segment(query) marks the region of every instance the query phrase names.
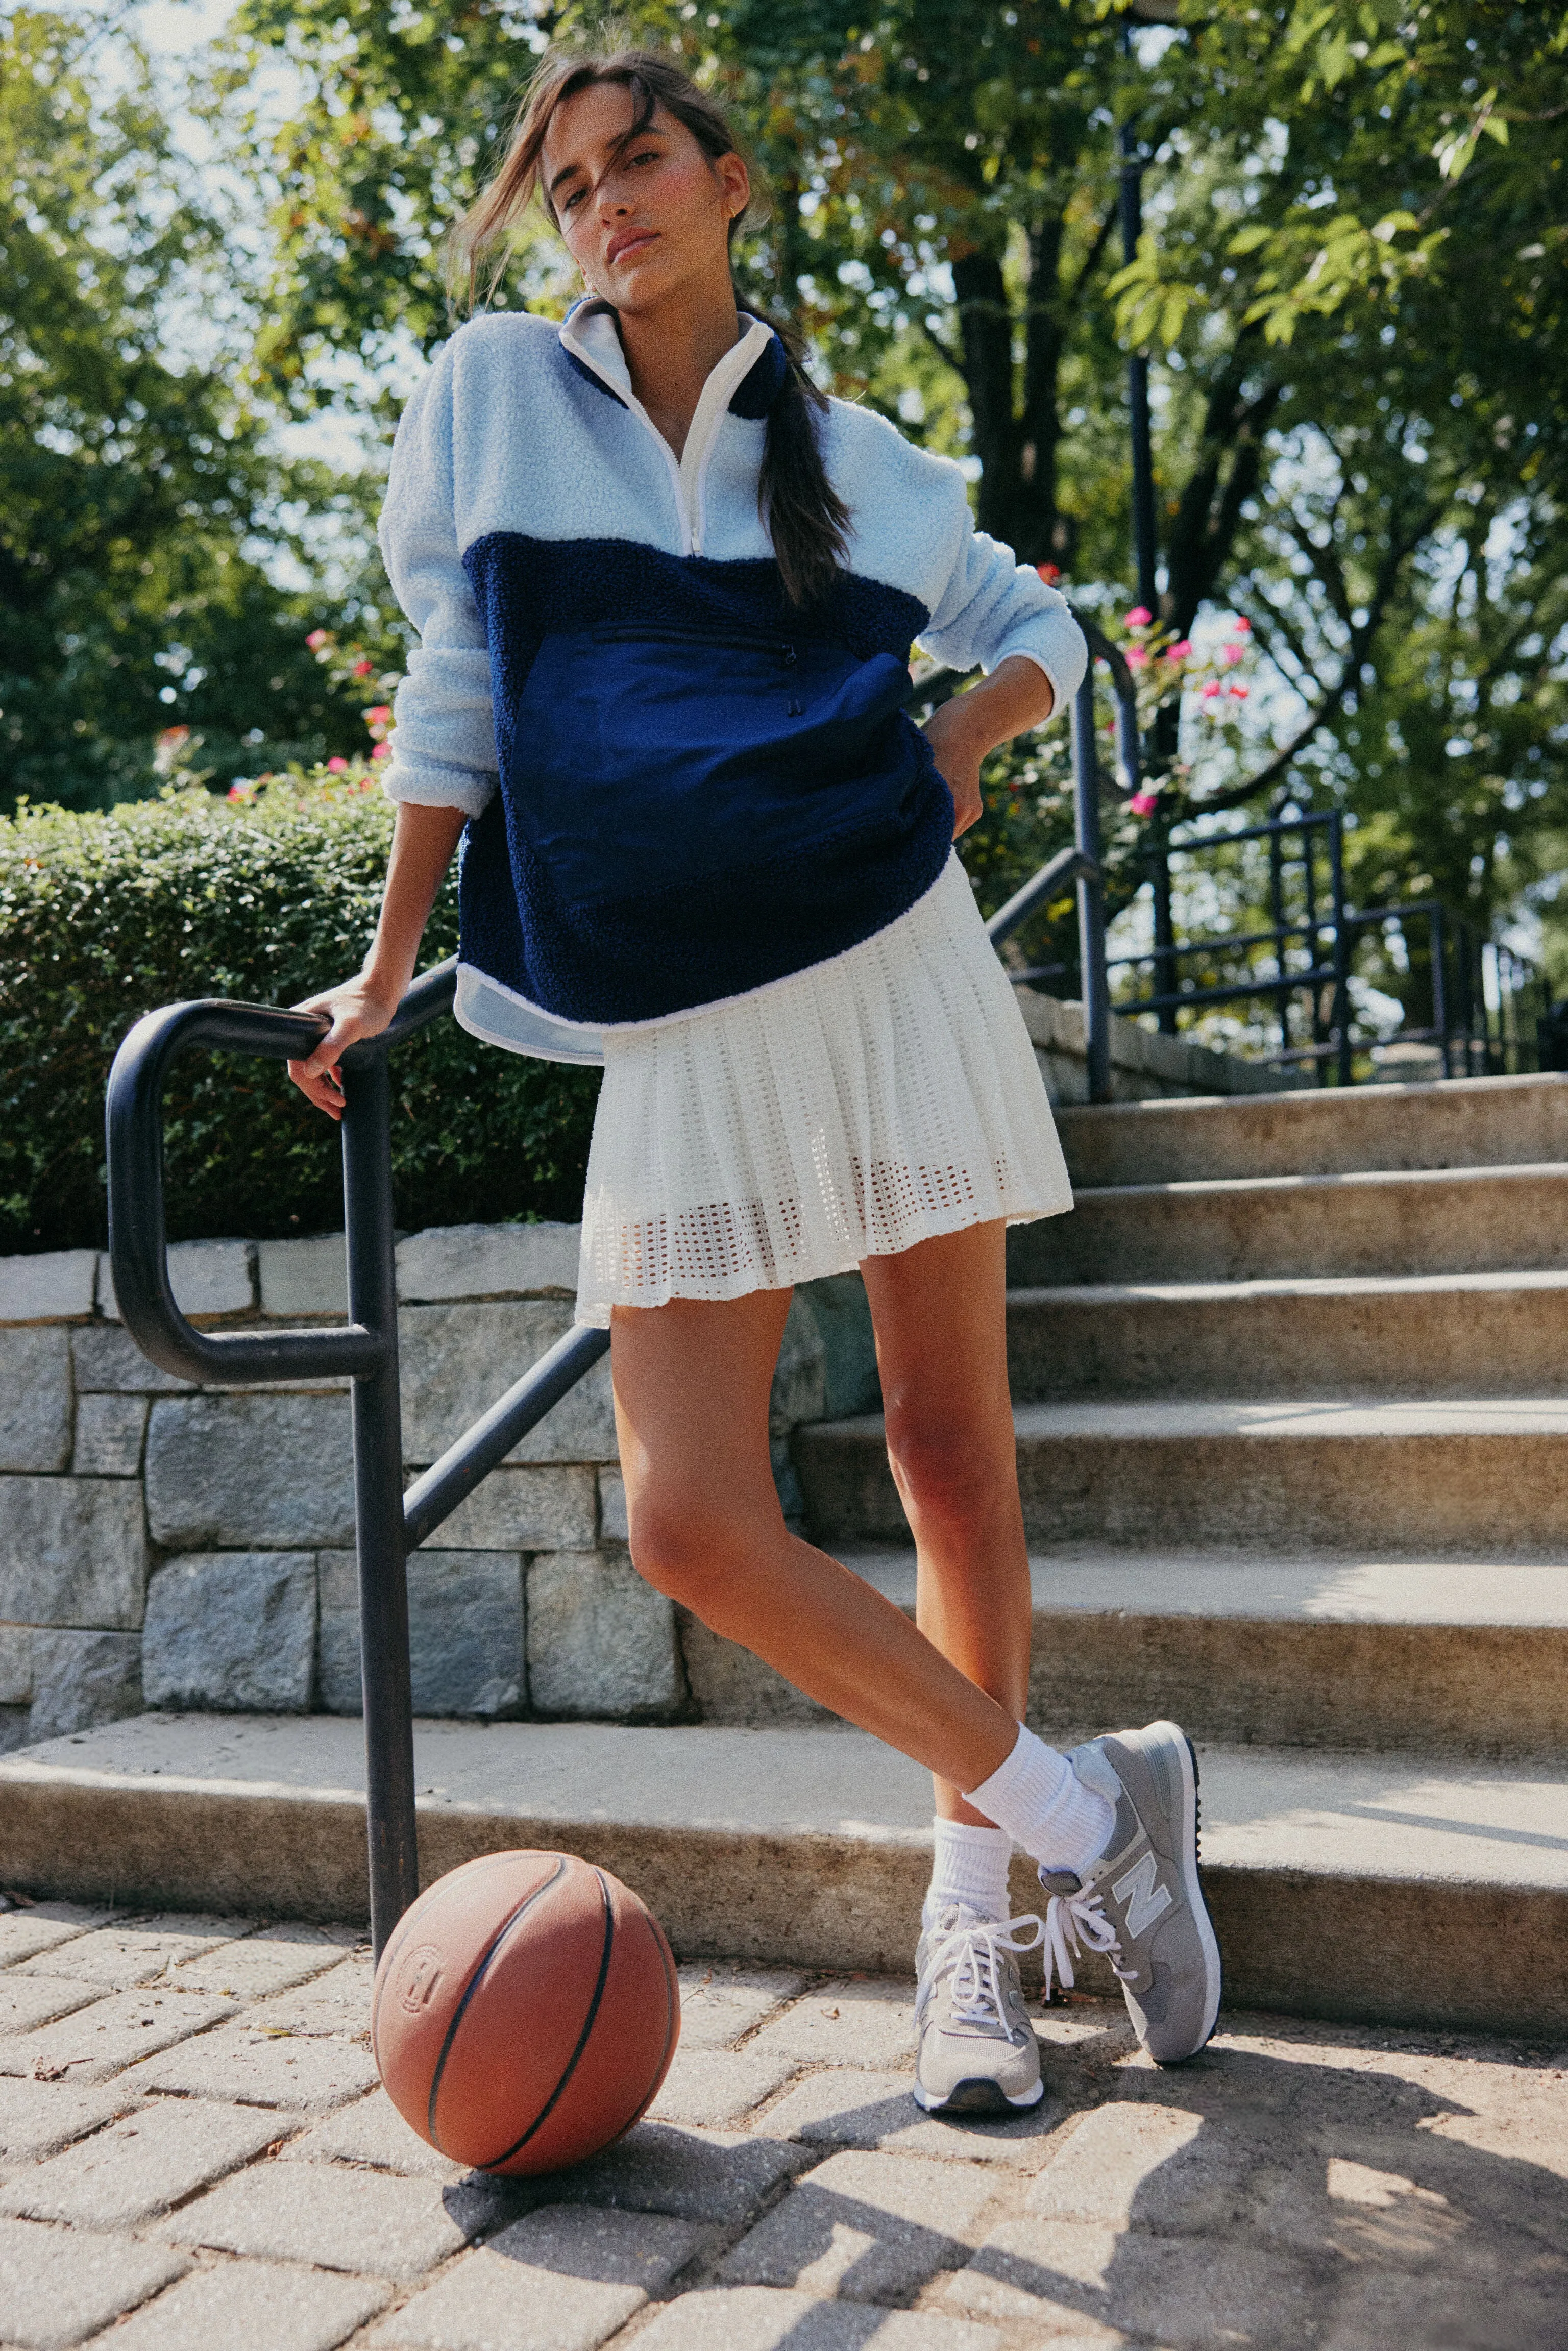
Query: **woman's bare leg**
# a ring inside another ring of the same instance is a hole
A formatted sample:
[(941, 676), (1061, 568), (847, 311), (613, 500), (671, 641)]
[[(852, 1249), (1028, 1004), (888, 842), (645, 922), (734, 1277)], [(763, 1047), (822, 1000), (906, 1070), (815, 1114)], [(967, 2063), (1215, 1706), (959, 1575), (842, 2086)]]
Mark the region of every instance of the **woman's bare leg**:
[(658, 1309), (613, 1309), (611, 1363), (633, 1562), (650, 1582), (691, 1609), (713, 1632), (747, 1646), (811, 1698), (930, 1768), (955, 1789), (973, 1788), (1000, 1766), (1016, 1743), (1018, 1709), (987, 1694), (873, 1587), (786, 1529), (771, 1474), (768, 1437), (768, 1398), (789, 1293), (768, 1290), (723, 1303), (678, 1301)]
[[(862, 1262), (875, 1332), (891, 1466), (917, 1546), (917, 1625), (943, 1655), (1018, 1720), (1023, 1719), (1028, 1691), (1031, 1611), (1030, 1575), (1019, 1488), (1006, 1350), (1004, 1224), (993, 1221)], [(985, 1815), (965, 1802), (958, 1785), (937, 1774), (935, 1808), (943, 1817), (988, 1826)]]

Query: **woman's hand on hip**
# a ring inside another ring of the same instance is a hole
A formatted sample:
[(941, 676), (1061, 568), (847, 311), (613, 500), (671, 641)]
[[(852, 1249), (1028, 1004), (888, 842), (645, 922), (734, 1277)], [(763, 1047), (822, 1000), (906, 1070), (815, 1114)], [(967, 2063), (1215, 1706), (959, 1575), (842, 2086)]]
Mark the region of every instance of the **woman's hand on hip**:
[(340, 1066), (341, 1054), (355, 1041), (380, 1034), (389, 1026), (398, 1004), (362, 976), (315, 995), (291, 1008), (298, 1011), (323, 1011), (330, 1015), (330, 1025), (308, 1059), (287, 1061), (288, 1076), (315, 1107), (340, 1122), (344, 1109)]
[(957, 706), (962, 697), (956, 697), (935, 711), (922, 728), (931, 744), (937, 768), (952, 795), (955, 808), (954, 839), (957, 838), (977, 821), (983, 811), (980, 775), (981, 753), (976, 745), (973, 730)]
[(938, 768), (952, 792), (956, 815), (954, 835), (956, 839), (979, 820), (984, 807), (980, 785), (980, 762), (998, 745), (1043, 723), (1054, 707), (1054, 689), (1038, 663), (1015, 653), (1003, 659), (993, 672), (981, 682), (956, 694), (934, 711), (923, 728), (931, 743)]

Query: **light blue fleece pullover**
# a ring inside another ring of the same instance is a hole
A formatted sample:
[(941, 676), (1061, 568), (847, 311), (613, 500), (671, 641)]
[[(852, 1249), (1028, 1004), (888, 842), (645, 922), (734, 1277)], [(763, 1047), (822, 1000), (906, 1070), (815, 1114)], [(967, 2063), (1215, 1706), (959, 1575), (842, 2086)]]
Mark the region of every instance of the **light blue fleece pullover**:
[(926, 741), (902, 709), (911, 643), (960, 671), (1021, 653), (1046, 672), (1064, 709), (1084, 671), (1084, 640), (1062, 598), (972, 523), (964, 475), (955, 464), (915, 448), (874, 412), (834, 399), (818, 430), (827, 475), (852, 513), (848, 560), (824, 605), (804, 617), (786, 601), (757, 497), (768, 411), (785, 378), (782, 350), (769, 327), (754, 319), (708, 377), (679, 461), (633, 393), (612, 310), (593, 300), (557, 325), (524, 313), (490, 314), (466, 325), (440, 350), (402, 417), (380, 531), (389, 577), (421, 640), (396, 695), (390, 797), (464, 810), (458, 1019), (491, 1042), (558, 1059), (597, 1061), (601, 1033), (734, 998), (843, 951), (898, 918), (932, 885), (948, 856), (953, 810)]

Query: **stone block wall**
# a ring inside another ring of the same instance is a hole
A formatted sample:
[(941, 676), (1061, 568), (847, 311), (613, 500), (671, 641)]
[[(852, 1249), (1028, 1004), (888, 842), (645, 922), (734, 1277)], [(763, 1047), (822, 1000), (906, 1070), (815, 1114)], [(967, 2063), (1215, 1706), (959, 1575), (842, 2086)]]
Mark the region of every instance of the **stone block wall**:
[[(106, 1258), (83, 1250), (0, 1260), (0, 1750), (68, 1732), (149, 1707), (358, 1712), (360, 1691), (348, 1382), (193, 1386), (156, 1370), (119, 1323)], [(494, 1719), (528, 1715), (661, 1719), (693, 1709), (685, 1643), (701, 1636), (632, 1570), (605, 1359), (410, 1560), (411, 1650), (417, 1711)], [(405, 1467), (410, 1476), (429, 1464), (570, 1324), (579, 1230), (561, 1225), (451, 1228), (409, 1236), (397, 1249)], [(170, 1253), (174, 1294), (187, 1315), (214, 1328), (329, 1320), (346, 1311), (342, 1238), (177, 1245)], [(796, 1426), (873, 1406), (876, 1373), (862, 1287), (852, 1274), (798, 1292), (775, 1377), (769, 1437), (787, 1516), (801, 1510), (788, 1449)]]
[[(1170, 1036), (1113, 1013), (1111, 1022), (1112, 1100), (1121, 1102), (1280, 1092), (1314, 1081), (1299, 1070), (1279, 1068), (1217, 1050), (1187, 1036)], [(1015, 990), (1052, 1104), (1076, 1106), (1089, 1102), (1084, 1008), (1080, 1002), (1055, 998), (1025, 986)]]

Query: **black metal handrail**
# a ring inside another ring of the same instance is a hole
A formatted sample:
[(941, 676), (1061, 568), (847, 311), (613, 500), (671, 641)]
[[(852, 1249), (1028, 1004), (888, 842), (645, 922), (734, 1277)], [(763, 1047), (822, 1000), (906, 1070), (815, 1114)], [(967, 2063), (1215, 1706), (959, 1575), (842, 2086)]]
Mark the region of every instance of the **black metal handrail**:
[[(1195, 1012), (1245, 1001), (1272, 1003), (1280, 1043), (1260, 1057), (1275, 1066), (1308, 1065), (1323, 1080), (1332, 1067), (1339, 1084), (1354, 1082), (1355, 1060), (1373, 1040), (1356, 1034), (1351, 994), (1352, 960), (1357, 937), (1369, 931), (1424, 923), (1432, 1002), (1431, 1022), (1398, 1029), (1400, 1042), (1430, 1044), (1438, 1050), (1443, 1076), (1502, 1073), (1533, 1066), (1538, 1057), (1533, 1037), (1525, 1033), (1519, 1016), (1540, 981), (1512, 952), (1485, 938), (1436, 899), (1386, 904), (1357, 911), (1347, 904), (1344, 883), (1343, 813), (1336, 810), (1281, 813), (1254, 825), (1166, 839), (1150, 858), (1155, 868), (1166, 867), (1170, 854), (1225, 854), (1246, 842), (1268, 843), (1270, 923), (1261, 929), (1182, 939), (1109, 958), (1109, 971), (1152, 969), (1153, 986), (1120, 999), (1115, 1009), (1127, 1016), (1154, 1012), (1166, 1022), (1179, 1010)], [(1258, 947), (1272, 947), (1273, 969), (1251, 969), (1243, 979), (1186, 977), (1184, 969), (1203, 959), (1242, 958)], [(1304, 902), (1300, 920), (1286, 913), (1287, 843), (1294, 835), (1301, 842), (1289, 862), (1300, 864)], [(1291, 1040), (1291, 1007), (1304, 998), (1312, 1041)], [(1496, 960), (1496, 1019), (1488, 1004), (1481, 963), (1489, 948)], [(1320, 900), (1313, 844), (1322, 839), (1329, 871), (1326, 897)], [(1306, 959), (1292, 965), (1289, 956), (1301, 949)]]
[(1114, 700), (1116, 767), (1113, 789), (1123, 798), (1132, 799), (1139, 789), (1140, 755), (1135, 684), (1124, 656), (1082, 613), (1076, 616), (1089, 645), (1089, 660), (1071, 708), (1071, 756), (1074, 792), (1074, 844), (1050, 860), (987, 923), (988, 935), (997, 947), (1026, 920), (1075, 883), (1084, 1011), (1087, 1094), (1092, 1104), (1111, 1100), (1111, 1008), (1106, 954), (1100, 797), (1106, 785), (1100, 772), (1094, 729), (1095, 662), (1103, 659), (1110, 671)]
[(351, 1045), (342, 1056), (342, 1142), (349, 1303), (347, 1324), (285, 1331), (199, 1332), (178, 1309), (169, 1279), (162, 1167), (162, 1096), (174, 1055), (186, 1049), (223, 1050), (269, 1059), (305, 1058), (325, 1033), (326, 1017), (214, 999), (163, 1008), (136, 1022), (115, 1054), (107, 1092), (110, 1251), (118, 1310), (131, 1338), (161, 1368), (187, 1380), (247, 1384), (286, 1377), (348, 1376), (350, 1381), (371, 1929), (376, 1955), (418, 1890), (406, 1559), (608, 1349), (609, 1332), (576, 1325), (403, 1494), (388, 1061), (392, 1049), (450, 1008), (455, 990), (455, 958), (417, 979), (382, 1035)]

